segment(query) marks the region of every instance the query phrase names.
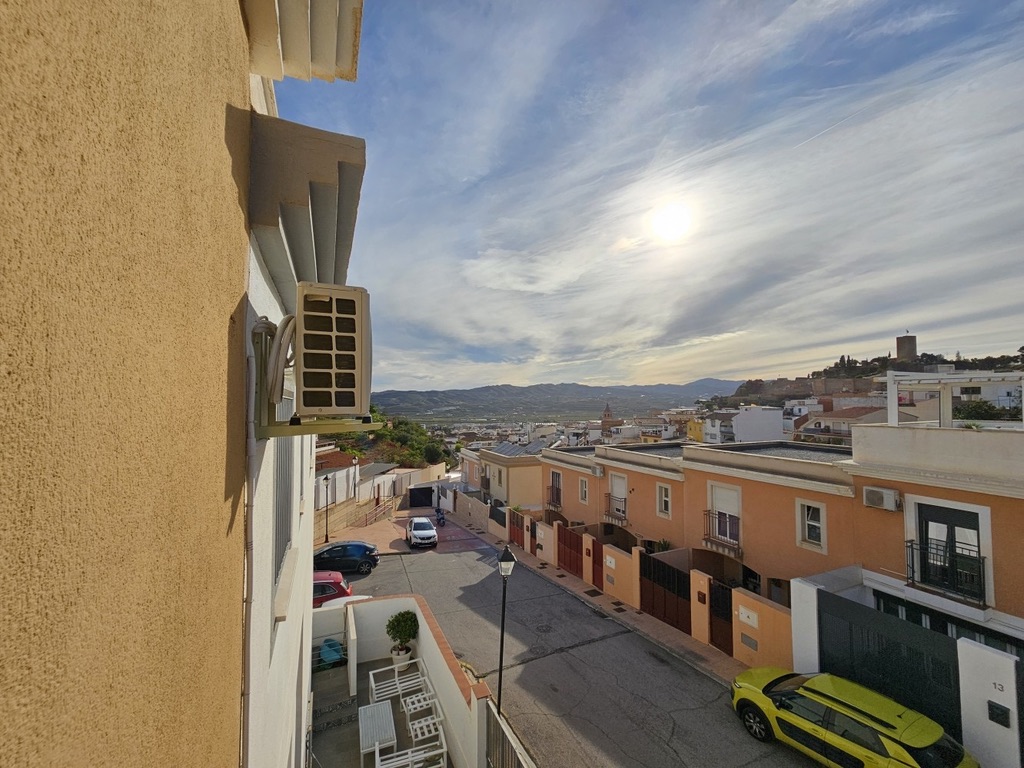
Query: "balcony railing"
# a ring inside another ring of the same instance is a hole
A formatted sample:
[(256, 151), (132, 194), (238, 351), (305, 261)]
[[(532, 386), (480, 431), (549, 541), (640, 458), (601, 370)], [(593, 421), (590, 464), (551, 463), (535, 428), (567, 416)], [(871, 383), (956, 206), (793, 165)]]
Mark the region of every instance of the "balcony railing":
[(548, 510), (557, 512), (561, 510), (562, 504), (562, 488), (559, 486), (547, 486), (546, 491), (546, 507)]
[(734, 515), (709, 509), (704, 511), (705, 523), (705, 529), (703, 543), (706, 548), (729, 556), (737, 560), (742, 560), (743, 554), (740, 544), (739, 523), (739, 517)]
[(609, 494), (605, 494), (604, 522), (621, 526), (627, 525), (627, 504), (625, 498), (616, 497)]
[(907, 573), (908, 583), (915, 584), (984, 606), (986, 605), (985, 558), (979, 554), (976, 548), (968, 546), (951, 546), (944, 542), (929, 541), (923, 542), (908, 540), (906, 544)]

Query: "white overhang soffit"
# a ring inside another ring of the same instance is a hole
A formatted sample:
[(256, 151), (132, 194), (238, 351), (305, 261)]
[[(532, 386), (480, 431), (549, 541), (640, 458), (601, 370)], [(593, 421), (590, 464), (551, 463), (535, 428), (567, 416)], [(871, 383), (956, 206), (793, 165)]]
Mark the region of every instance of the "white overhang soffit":
[(365, 165), (365, 143), (363, 139), (328, 132), (269, 116), (252, 113), (249, 206), (250, 227), (282, 301), (290, 314), (295, 312), (296, 284), (301, 281), (346, 284), (358, 206)]
[(339, 79), (356, 80), (363, 0), (244, 0), (243, 5), (248, 27), (250, 47), (250, 68), (252, 73), (275, 80), (292, 77), (308, 81), (313, 77), (328, 81)]

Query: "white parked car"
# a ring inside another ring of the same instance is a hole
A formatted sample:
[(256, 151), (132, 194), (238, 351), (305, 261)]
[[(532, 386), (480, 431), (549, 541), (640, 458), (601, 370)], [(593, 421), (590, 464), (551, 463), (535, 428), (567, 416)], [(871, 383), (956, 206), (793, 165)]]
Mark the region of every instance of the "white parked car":
[(427, 517), (413, 517), (408, 520), (406, 528), (406, 541), (411, 548), (419, 546), (436, 546), (438, 541), (437, 532), (432, 522)]

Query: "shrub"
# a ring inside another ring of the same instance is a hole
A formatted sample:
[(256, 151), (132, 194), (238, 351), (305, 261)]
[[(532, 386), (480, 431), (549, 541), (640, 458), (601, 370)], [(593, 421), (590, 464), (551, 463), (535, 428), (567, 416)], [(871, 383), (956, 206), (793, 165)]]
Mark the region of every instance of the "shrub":
[(410, 649), (409, 643), (418, 636), (418, 619), (414, 611), (405, 610), (396, 613), (389, 618), (386, 627), (386, 633), (393, 642), (398, 650), (404, 652)]

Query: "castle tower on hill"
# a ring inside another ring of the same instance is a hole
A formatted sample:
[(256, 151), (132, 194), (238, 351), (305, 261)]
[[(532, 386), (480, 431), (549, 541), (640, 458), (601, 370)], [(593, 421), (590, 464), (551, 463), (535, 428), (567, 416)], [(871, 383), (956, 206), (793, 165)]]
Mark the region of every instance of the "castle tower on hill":
[(917, 355), (917, 336), (908, 334), (909, 335), (899, 336), (896, 339), (896, 351), (897, 349), (896, 359), (902, 361), (912, 361)]

